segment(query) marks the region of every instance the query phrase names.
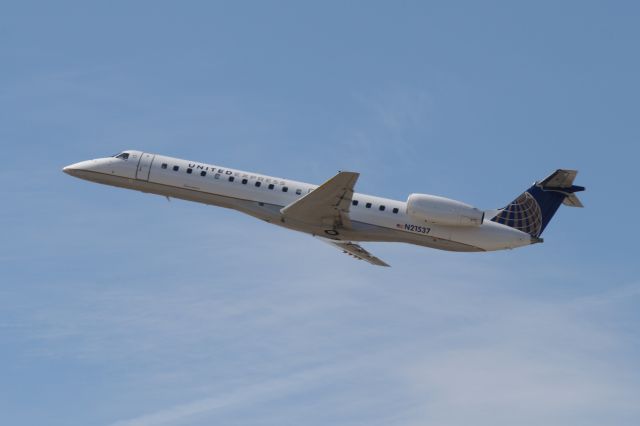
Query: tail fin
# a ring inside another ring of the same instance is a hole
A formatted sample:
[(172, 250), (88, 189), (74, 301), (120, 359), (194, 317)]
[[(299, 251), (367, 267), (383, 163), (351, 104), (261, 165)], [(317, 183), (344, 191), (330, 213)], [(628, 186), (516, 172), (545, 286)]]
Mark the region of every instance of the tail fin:
[(499, 211), (491, 220), (525, 232), (536, 238), (540, 236), (561, 204), (573, 207), (584, 207), (575, 194), (577, 192), (584, 191), (584, 187), (572, 185), (578, 171), (559, 169), (546, 178), (536, 183), (507, 206)]

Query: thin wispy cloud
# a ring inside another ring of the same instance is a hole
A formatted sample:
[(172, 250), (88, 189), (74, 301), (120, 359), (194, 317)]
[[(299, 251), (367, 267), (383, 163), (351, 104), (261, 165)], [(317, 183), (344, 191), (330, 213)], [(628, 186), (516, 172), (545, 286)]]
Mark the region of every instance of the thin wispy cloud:
[[(278, 407), (264, 413), (265, 419), (308, 419), (306, 424), (323, 424), (327, 419), (316, 412), (337, 394), (346, 401), (358, 396), (375, 381), (379, 386), (366, 391), (371, 400), (358, 405), (359, 417), (373, 424), (381, 418), (405, 425), (421, 424), (425, 421), (454, 425), (468, 423), (481, 414), (488, 424), (518, 421), (525, 414), (532, 424), (557, 418), (599, 419), (598, 415), (616, 416), (615, 412), (636, 413), (634, 392), (640, 388), (640, 377), (632, 375), (633, 362), (622, 358), (615, 366), (599, 360), (638, 350), (633, 344), (638, 334), (623, 332), (617, 316), (639, 298), (638, 286), (613, 286), (610, 291), (553, 301), (529, 299), (503, 293), (505, 282), (484, 271), (483, 262), (472, 264), (456, 280), (450, 277), (455, 260), (445, 255), (438, 266), (432, 266), (429, 281), (410, 282), (411, 271), (396, 271), (377, 278), (374, 270), (356, 274), (346, 269), (311, 275), (304, 265), (289, 265), (286, 279), (264, 281), (251, 273), (243, 279), (202, 280), (197, 270), (189, 280), (172, 275), (158, 282), (155, 291), (132, 280), (125, 288), (112, 289), (87, 282), (76, 284), (75, 295), (62, 311), (39, 305), (36, 312), (26, 312), (38, 324), (30, 331), (35, 342), (46, 344), (48, 356), (77, 358), (90, 363), (133, 363), (145, 366), (146, 378), (125, 377), (137, 390), (151, 386), (183, 391), (181, 395), (166, 391), (176, 403), (153, 410), (126, 409), (134, 415), (113, 419), (120, 425), (198, 424), (240, 418), (254, 407)], [(289, 410), (285, 400), (313, 392), (318, 405), (305, 403), (283, 417)], [(341, 254), (323, 250), (309, 238), (309, 253), (328, 257)], [(263, 263), (277, 265), (280, 254), (262, 253)], [(216, 237), (223, 246), (235, 236), (230, 231)], [(206, 250), (207, 244), (197, 244), (192, 250)], [(261, 232), (265, 241), (271, 230), (265, 227)], [(352, 409), (342, 407), (341, 414), (352, 413)], [(72, 341), (73, 354), (64, 349)], [(477, 284), (490, 278), (494, 284)], [(297, 240), (297, 234), (285, 238)]]
[(239, 389), (226, 389), (219, 395), (188, 402), (130, 419), (114, 422), (112, 426), (147, 426), (169, 424), (187, 424), (191, 418), (213, 413), (229, 408), (242, 409), (259, 401), (263, 402), (272, 399), (278, 399), (295, 392), (303, 388), (316, 387), (327, 381), (334, 380), (339, 372), (347, 370), (349, 365), (315, 368), (279, 378), (271, 378), (266, 382), (254, 383)]

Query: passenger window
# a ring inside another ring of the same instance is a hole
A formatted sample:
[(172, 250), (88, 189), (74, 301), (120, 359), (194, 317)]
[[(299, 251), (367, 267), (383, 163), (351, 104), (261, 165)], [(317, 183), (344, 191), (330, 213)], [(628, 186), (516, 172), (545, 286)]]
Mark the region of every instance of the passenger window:
[(162, 163), (161, 168), (163, 169), (167, 169), (168, 166), (167, 163)]
[(282, 192), (286, 192), (288, 191), (288, 187), (284, 186), (283, 185)]
[(242, 184), (247, 184), (248, 180), (246, 179), (242, 179)]
[(174, 167), (173, 165), (173, 171), (177, 171), (179, 170), (179, 166), (175, 165)]
[(301, 195), (302, 192), (301, 189), (296, 189), (296, 193), (297, 195)]
[(273, 190), (274, 188), (274, 184), (269, 184), (268, 187), (269, 190)]
[(230, 176), (228, 179), (229, 182), (232, 182), (236, 179), (232, 176)]
[(398, 208), (393, 208), (392, 212), (395, 214), (397, 214), (399, 210)]
[(353, 206), (357, 206), (358, 204), (358, 200), (353, 200), (352, 203)]
[(201, 171), (200, 176), (202, 176), (202, 177), (206, 176), (207, 172), (206, 174), (206, 171)]
[(260, 187), (261, 186), (261, 182), (260, 181), (256, 181), (255, 184), (256, 187)]
[(385, 207), (386, 206), (383, 205), (379, 206), (379, 210), (382, 211), (386, 210), (385, 209)]
[(214, 176), (215, 179), (219, 179), (220, 178), (220, 174), (218, 173), (217, 172)]
[(191, 168), (187, 168), (186, 172), (188, 173), (186, 174), (191, 174), (192, 173), (192, 169)]
[(371, 208), (372, 204), (370, 203), (366, 203), (365, 206), (367, 208)]

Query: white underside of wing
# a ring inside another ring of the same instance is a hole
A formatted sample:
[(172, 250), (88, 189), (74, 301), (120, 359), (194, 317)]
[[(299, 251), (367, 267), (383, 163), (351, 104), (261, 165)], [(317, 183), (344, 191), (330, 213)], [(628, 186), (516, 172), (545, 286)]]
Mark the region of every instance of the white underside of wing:
[(371, 264), (380, 266), (389, 267), (390, 265), (373, 255), (363, 248), (358, 244), (349, 241), (345, 241), (333, 240), (321, 237), (315, 237), (341, 250), (345, 253), (351, 256), (360, 260), (363, 260)]

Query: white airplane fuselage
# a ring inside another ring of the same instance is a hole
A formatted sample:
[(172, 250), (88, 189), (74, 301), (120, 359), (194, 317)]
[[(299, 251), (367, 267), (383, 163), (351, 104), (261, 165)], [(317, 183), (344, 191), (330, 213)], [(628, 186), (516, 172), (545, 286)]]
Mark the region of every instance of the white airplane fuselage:
[(356, 241), (401, 242), (452, 251), (487, 251), (516, 248), (538, 242), (527, 233), (493, 221), (486, 220), (478, 226), (446, 226), (429, 223), (408, 214), (406, 202), (357, 193), (353, 193), (352, 202), (348, 212), (350, 227), (336, 227), (330, 223), (319, 223), (313, 224), (288, 219), (280, 210), (319, 187), (312, 184), (160, 155), (128, 150), (116, 157), (111, 157), (85, 161), (65, 167), (64, 172), (73, 176), (93, 182), (233, 209), (283, 227), (333, 240)]

